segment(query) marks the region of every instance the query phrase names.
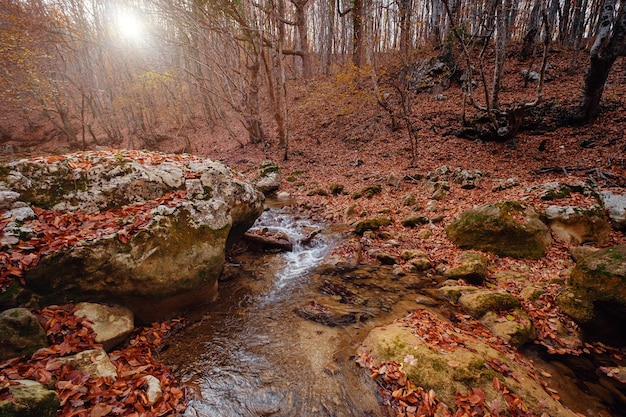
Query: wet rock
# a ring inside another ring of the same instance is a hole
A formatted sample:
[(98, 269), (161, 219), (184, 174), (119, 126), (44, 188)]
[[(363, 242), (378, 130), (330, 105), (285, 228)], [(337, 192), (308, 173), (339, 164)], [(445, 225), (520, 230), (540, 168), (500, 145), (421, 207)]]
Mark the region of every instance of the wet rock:
[(268, 229), (260, 229), (262, 230), (251, 232), (246, 232), (244, 235), (244, 240), (252, 245), (264, 250), (275, 250), (288, 252), (293, 250), (293, 246), (294, 244), (285, 233), (279, 232), (270, 233)]
[(103, 348), (98, 347), (93, 349), (83, 351), (74, 355), (59, 358), (58, 360), (64, 363), (72, 365), (73, 368), (81, 371), (81, 372), (90, 374), (92, 378), (105, 377), (109, 377), (115, 379), (117, 376), (116, 368)]
[[(538, 379), (530, 377), (528, 371), (534, 367), (531, 363), (519, 363), (491, 346), (486, 342), (456, 328), (448, 321), (420, 310), (397, 322), (373, 329), (366, 338), (359, 349), (372, 357), (376, 365), (380, 366), (384, 361), (402, 364), (402, 369), (415, 387), (421, 387), (427, 392), (432, 389), (439, 399), (454, 411), (456, 410), (457, 393), (465, 394), (473, 388), (479, 388), (485, 393), (485, 404), (506, 404), (502, 394), (494, 388), (494, 377), (508, 390), (519, 396), (532, 415), (540, 415), (545, 412), (553, 417), (575, 417), (574, 413), (567, 409), (547, 394)], [(442, 332), (446, 337), (437, 337)]]
[(5, 400), (0, 400), (0, 416), (31, 417), (55, 417), (60, 406), (60, 398), (56, 392), (48, 389), (43, 385), (38, 382), (31, 380), (16, 380), (17, 385), (8, 385), (8, 392), (11, 392), (12, 398)]
[(460, 296), (458, 300), (459, 304), (463, 310), (474, 317), (479, 318), (486, 314), (488, 311), (499, 312), (515, 309), (520, 307), (520, 302), (512, 295), (504, 291), (478, 290)]
[(409, 215), (405, 217), (400, 221), (403, 227), (412, 228), (429, 223), (429, 219), (425, 216)]
[(436, 300), (430, 297), (422, 295), (417, 295), (414, 301), (418, 304), (429, 307), (435, 307), (439, 305), (440, 303)]
[(260, 165), (260, 172), (259, 176), (255, 182), (255, 185), (266, 195), (270, 194), (274, 192), (279, 189), (282, 181), (282, 178), (280, 170), (278, 166), (275, 162), (269, 160), (265, 160)]
[(445, 229), (449, 239), (462, 248), (480, 250), (494, 253), (498, 255), (519, 258), (539, 259), (545, 254), (552, 240), (550, 232), (547, 226), (539, 220), (539, 215), (533, 207), (519, 202), (507, 201), (498, 203), (486, 204), (463, 212), (457, 220), (447, 225)]
[(388, 217), (373, 217), (375, 218), (370, 218), (359, 221), (354, 225), (354, 232), (359, 235), (363, 235), (367, 231), (374, 231), (379, 229), (380, 227), (390, 225), (392, 220)]
[(626, 319), (626, 245), (619, 245), (600, 250), (580, 260), (572, 270), (566, 289), (557, 297), (557, 301), (565, 313), (582, 325), (585, 335), (619, 345), (626, 345), (626, 338), (621, 330)]
[(479, 291), (479, 288), (473, 286), (459, 285), (445, 285), (439, 288), (439, 293), (446, 299), (453, 303), (457, 303), (459, 299), (462, 295)]
[(626, 231), (626, 194), (620, 194), (610, 191), (602, 191), (600, 194), (600, 198), (604, 208), (608, 210), (610, 219), (613, 226), (616, 230)]
[(444, 272), (444, 276), (450, 279), (459, 280), (461, 279), (471, 284), (482, 284), (487, 274), (490, 261), (486, 256), (476, 252), (464, 252), (458, 256), (455, 261), (459, 265), (446, 269)]
[(608, 241), (611, 228), (603, 210), (597, 206), (587, 208), (567, 206), (549, 206), (545, 212), (548, 223), (550, 227), (558, 238), (563, 241), (570, 244), (579, 245), (586, 243), (593, 243), (601, 245)]
[(344, 308), (333, 308), (329, 306), (321, 304), (316, 301), (311, 301), (293, 310), (300, 317), (320, 323), (329, 326), (343, 326), (364, 321), (371, 317), (361, 315), (359, 312)]
[(76, 309), (74, 315), (78, 317), (84, 317), (92, 322), (92, 328), (95, 334), (95, 342), (102, 344), (105, 350), (109, 351), (126, 339), (126, 338), (134, 329), (134, 320), (132, 311), (127, 308), (119, 306), (110, 306), (93, 303), (84, 302), (76, 305)]
[(13, 308), (0, 313), (0, 362), (12, 358), (30, 354), (40, 348), (49, 346), (45, 330), (42, 328), (37, 319), (28, 309), (22, 308)]

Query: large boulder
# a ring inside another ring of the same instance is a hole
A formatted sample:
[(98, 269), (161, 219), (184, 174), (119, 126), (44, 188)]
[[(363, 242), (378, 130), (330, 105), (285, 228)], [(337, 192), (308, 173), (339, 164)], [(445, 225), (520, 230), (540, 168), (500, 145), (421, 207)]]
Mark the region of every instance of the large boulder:
[[(373, 328), (362, 344), (360, 356), (371, 357), (377, 369), (377, 374), (383, 373), (386, 364), (401, 364), (401, 369), (411, 382), (411, 387), (422, 387), (427, 393), (432, 390), (431, 398), (435, 396), (454, 411), (456, 411), (459, 395), (463, 396), (474, 389), (479, 389), (485, 394), (483, 399), (486, 404), (499, 404), (506, 410), (507, 399), (505, 393), (509, 392), (518, 396), (517, 405), (523, 403), (529, 410), (527, 415), (541, 415), (545, 413), (553, 417), (561, 416), (574, 417), (574, 413), (560, 404), (545, 391), (540, 381), (532, 376), (532, 364), (521, 361), (512, 351), (506, 352), (503, 348), (497, 349), (488, 344), (489, 337), (481, 339), (479, 330), (461, 330), (459, 326), (423, 310), (417, 310), (406, 317), (386, 326)], [(400, 392), (394, 392), (393, 397), (397, 396)]]
[(582, 325), (585, 335), (589, 338), (597, 338), (615, 344), (626, 345), (626, 337), (623, 333), (623, 324), (626, 320), (626, 244), (603, 249), (590, 254), (579, 261), (572, 271), (567, 287), (557, 298), (558, 303), (567, 314)]
[(519, 258), (539, 259), (545, 254), (552, 240), (548, 227), (542, 223), (536, 210), (532, 206), (519, 202), (507, 201), (503, 202), (482, 205), (463, 212), (457, 220), (447, 225), (445, 230), (450, 240), (458, 246), (465, 249), (474, 249), (494, 253), (498, 255)]
[(554, 205), (548, 207), (545, 212), (548, 223), (555, 234), (559, 239), (567, 243), (575, 245), (581, 245), (587, 243), (603, 244), (607, 242), (610, 236), (611, 227), (607, 219), (603, 209), (598, 206), (593, 206), (588, 208), (567, 206), (558, 206)]
[(11, 397), (8, 399), (0, 401), (0, 416), (25, 417), (53, 417), (57, 416), (57, 410), (60, 406), (60, 399), (58, 394), (54, 391), (48, 389), (40, 383), (32, 380), (16, 380), (17, 384), (8, 387)]
[[(27, 246), (37, 251), (37, 263), (31, 259), (23, 275), (27, 287), (42, 297), (42, 304), (88, 301), (98, 301), (124, 305), (132, 309), (139, 322), (148, 322), (214, 299), (217, 291), (217, 279), (223, 267), (225, 247), (240, 238), (263, 211), (264, 196), (256, 187), (245, 181), (221, 163), (198, 157), (131, 151), (115, 152), (97, 151), (54, 157), (19, 160), (0, 167), (0, 189), (19, 193), (20, 197), (11, 206), (29, 204), (37, 208), (37, 219), (20, 222), (12, 226), (33, 231), (30, 235), (21, 231), (19, 243), (8, 246), (8, 252), (20, 252), (19, 246)], [(35, 236), (45, 234), (57, 238), (43, 242)], [(77, 222), (81, 225), (73, 230), (68, 227)]]
[(42, 327), (35, 316), (28, 309), (22, 308), (13, 308), (0, 313), (0, 362), (10, 358), (31, 354), (38, 349), (49, 345), (45, 331)]

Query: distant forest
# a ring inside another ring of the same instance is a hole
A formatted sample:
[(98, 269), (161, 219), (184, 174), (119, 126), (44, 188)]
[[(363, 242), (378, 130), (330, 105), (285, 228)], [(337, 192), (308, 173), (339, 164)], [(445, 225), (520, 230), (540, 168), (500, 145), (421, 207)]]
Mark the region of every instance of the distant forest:
[[(492, 121), (494, 131), (507, 135), (499, 119), (512, 109), (503, 109), (498, 99), (506, 59), (534, 62), (540, 79), (536, 100), (520, 105), (529, 107), (539, 102), (548, 49), (554, 46), (573, 49), (571, 68), (583, 65), (588, 71), (581, 88), (580, 118), (591, 119), (597, 112), (606, 79), (615, 60), (626, 52), (626, 22), (625, 3), (617, 0), (229, 0), (0, 0), (0, 107), (5, 120), (0, 119), (0, 142), (12, 138), (10, 118), (34, 129), (43, 121), (73, 149), (94, 145), (116, 146), (129, 137), (140, 147), (150, 147), (178, 131), (200, 123), (210, 126), (232, 123), (232, 115), (245, 127), (250, 144), (264, 141), (265, 121), (260, 114), (268, 110), (281, 145), (287, 146), (288, 96), (290, 82), (308, 82), (316, 77), (350, 71), (369, 77), (382, 105), (384, 92), (379, 89), (376, 81), (390, 65), (406, 69), (422, 54), (434, 54), (449, 66), (465, 74), (467, 103), (483, 111)], [(511, 47), (514, 43), (516, 56), (512, 58)], [(399, 78), (399, 89), (407, 83)]]

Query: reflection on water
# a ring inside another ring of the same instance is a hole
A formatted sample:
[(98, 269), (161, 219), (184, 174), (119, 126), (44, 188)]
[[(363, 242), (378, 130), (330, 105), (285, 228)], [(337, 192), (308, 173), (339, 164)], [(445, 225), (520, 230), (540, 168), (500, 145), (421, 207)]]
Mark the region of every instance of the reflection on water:
[(202, 319), (176, 336), (161, 359), (172, 366), (183, 382), (193, 390), (194, 396), (185, 415), (213, 417), (266, 416), (381, 416), (371, 383), (350, 358), (355, 349), (351, 342), (363, 329), (331, 328), (294, 316), (294, 307), (316, 295), (316, 289), (308, 286), (308, 272), (321, 261), (331, 248), (333, 238), (321, 232), (321, 226), (297, 219), (282, 210), (267, 210), (254, 227), (273, 229), (287, 234), (295, 244), (292, 252), (274, 255), (246, 255), (237, 260), (242, 266), (242, 273), (238, 278), (221, 284), (220, 299), (208, 307)]

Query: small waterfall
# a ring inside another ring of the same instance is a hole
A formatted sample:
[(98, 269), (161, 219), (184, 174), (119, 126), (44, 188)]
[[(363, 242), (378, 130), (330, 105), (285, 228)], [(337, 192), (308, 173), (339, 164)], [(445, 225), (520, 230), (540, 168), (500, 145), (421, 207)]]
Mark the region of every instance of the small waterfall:
[(281, 289), (299, 278), (306, 276), (307, 272), (318, 266), (332, 248), (332, 239), (323, 233), (320, 224), (316, 224), (307, 219), (298, 218), (281, 210), (271, 209), (265, 211), (259, 218), (251, 229), (266, 229), (269, 233), (287, 236), (289, 241), (293, 243), (293, 249), (281, 255), (285, 262), (285, 267), (276, 272), (276, 288)]

